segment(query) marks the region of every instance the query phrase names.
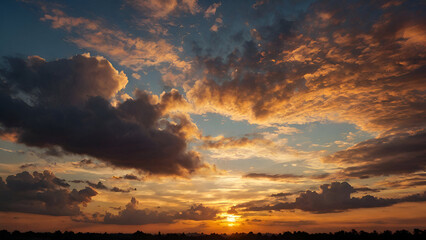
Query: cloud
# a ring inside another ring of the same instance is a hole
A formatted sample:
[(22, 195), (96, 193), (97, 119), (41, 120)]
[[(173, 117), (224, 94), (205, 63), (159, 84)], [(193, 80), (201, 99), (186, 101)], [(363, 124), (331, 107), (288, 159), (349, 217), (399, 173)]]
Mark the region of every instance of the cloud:
[(395, 174), (406, 174), (426, 170), (426, 163), (424, 160), (426, 157), (426, 131), (422, 131), (411, 134), (407, 133), (403, 133), (367, 140), (359, 143), (345, 150), (339, 151), (331, 155), (324, 158), (324, 162), (331, 163), (337, 163), (344, 166), (348, 166), (340, 172), (345, 176), (363, 178), (371, 176), (377, 176)]
[(258, 179), (258, 178), (262, 179), (266, 179), (274, 181), (285, 181), (290, 182), (299, 180), (316, 179), (324, 179), (328, 178), (330, 174), (329, 173), (325, 173), (316, 175), (305, 175), (285, 174), (277, 174), (257, 173), (249, 173), (243, 176), (246, 178), (251, 178)]
[(136, 189), (137, 188), (128, 187), (127, 189), (123, 189), (118, 187), (112, 187), (110, 188), (108, 187), (100, 181), (98, 183), (94, 183), (89, 181), (77, 180), (73, 180), (69, 182), (76, 183), (84, 183), (88, 184), (91, 188), (99, 190), (107, 190), (112, 192), (116, 192), (127, 193), (131, 191), (135, 191)]
[[(424, 119), (426, 106), (425, 97), (426, 85), (424, 81), (426, 45), (424, 44), (426, 37), (426, 23), (421, 14), (422, 5), (414, 1), (406, 1), (396, 8), (392, 7), (382, 8), (382, 2), (371, 2), (362, 5), (353, 0), (341, 5), (334, 1), (319, 1), (312, 4), (303, 14), (291, 21), (285, 18), (280, 18), (278, 13), (272, 12), (274, 20), (266, 25), (257, 25), (251, 40), (247, 41), (226, 56), (221, 57), (211, 56), (198, 51), (198, 55), (193, 62), (193, 68), (201, 69), (202, 73), (196, 82), (186, 88), (188, 101), (194, 104), (200, 112), (212, 112), (228, 116), (233, 120), (246, 120), (250, 123), (269, 126), (273, 124), (303, 124), (317, 121), (346, 122), (357, 125), (361, 130), (367, 131), (378, 137), (331, 155), (326, 161), (344, 167), (341, 177), (364, 177), (394, 174), (404, 174), (425, 170), (424, 157), (424, 130), (426, 126)], [(268, 1), (254, 11), (266, 11), (266, 6)], [(337, 142), (342, 147), (348, 144), (343, 142)], [(361, 25), (357, 19), (364, 19)]]
[(121, 210), (116, 216), (110, 213), (106, 213), (102, 223), (108, 224), (131, 225), (141, 225), (157, 223), (172, 223), (178, 220), (192, 220), (196, 221), (207, 220), (211, 220), (215, 218), (218, 211), (214, 209), (207, 207), (203, 206), (202, 204), (198, 205), (191, 206), (191, 208), (186, 210), (179, 213), (174, 214), (171, 212), (163, 212), (153, 211), (146, 209), (138, 209), (138, 201), (133, 197), (130, 202), (126, 205), (125, 209)]
[[(63, 59), (47, 62), (38, 57), (31, 57), (26, 60), (18, 58), (5, 58), (10, 66), (1, 70), (0, 74), (4, 80), (0, 90), (0, 122), (2, 127), (16, 133), (19, 142), (31, 146), (50, 149), (59, 147), (65, 153), (81, 154), (91, 156), (117, 167), (138, 169), (152, 174), (173, 175), (187, 175), (204, 166), (197, 152), (187, 150), (187, 139), (191, 134), (189, 130), (194, 131), (194, 125), (186, 115), (167, 113), (174, 98), (169, 98), (164, 102), (149, 93), (142, 91), (135, 91), (135, 99), (128, 99), (114, 107), (108, 100), (121, 86), (121, 76), (105, 58), (78, 55), (69, 59)], [(167, 114), (176, 121), (169, 122), (164, 118)], [(179, 94), (174, 92), (175, 97)], [(90, 71), (85, 70), (90, 67)]]
[(137, 189), (135, 188), (122, 189), (117, 187), (114, 187), (109, 190), (112, 192), (118, 192), (127, 193), (131, 191), (135, 191)]
[(76, 189), (70, 190), (68, 184), (62, 179), (57, 178), (52, 172), (45, 170), (43, 173), (35, 172), (31, 174), (25, 171), (17, 174), (8, 176), (5, 183), (0, 177), (0, 211), (5, 211), (31, 213), (58, 216), (72, 216), (80, 214), (80, 205), (84, 206), (91, 201), (92, 197), (97, 195), (96, 191), (88, 187), (78, 191)]
[(208, 18), (216, 14), (216, 11), (221, 5), (220, 1), (219, 3), (214, 3), (208, 7), (204, 13), (204, 17), (207, 18)]
[(304, 159), (315, 158), (318, 156), (318, 152), (307, 152), (296, 149), (287, 145), (287, 139), (283, 138), (278, 138), (278, 134), (263, 132), (262, 133), (250, 134), (240, 137), (225, 137), (221, 135), (215, 136), (202, 136), (201, 138), (202, 142), (201, 149), (206, 150), (209, 158), (218, 159), (222, 159), (237, 160), (253, 158), (253, 157), (260, 158), (270, 159), (277, 162), (281, 162)]
[(128, 5), (129, 4), (138, 10), (148, 18), (161, 19), (166, 19), (172, 16), (178, 16), (179, 14), (186, 13), (195, 14), (201, 11), (197, 0), (166, 0), (162, 1), (152, 0), (127, 0)]
[(138, 80), (142, 79), (141, 78), (141, 75), (137, 73), (132, 73), (132, 77)]
[(282, 193), (272, 194), (271, 197), (279, 198), (283, 198), (284, 199), (289, 196), (296, 194), (294, 193), (286, 193), (280, 192)]
[(86, 102), (90, 96), (99, 96), (108, 99), (112, 98), (117, 92), (125, 87), (128, 81), (127, 76), (122, 72), (117, 71), (108, 60), (99, 56), (94, 57), (87, 53), (81, 55), (77, 55), (67, 59), (60, 59), (48, 62), (38, 56), (30, 56), (26, 60), (19, 58), (5, 58), (10, 67), (9, 71), (2, 71), (2, 76), (13, 81), (9, 81), (10, 91), (19, 92), (26, 94), (31, 95), (31, 101), (35, 101), (44, 104), (54, 105), (67, 104), (77, 105)]
[[(135, 71), (142, 70), (149, 67), (156, 67), (163, 72), (172, 69), (180, 71), (186, 70), (190, 67), (189, 64), (178, 56), (178, 49), (172, 45), (168, 43), (163, 39), (147, 40), (137, 37), (132, 37), (124, 32), (102, 22), (79, 17), (74, 17), (70, 16), (58, 9), (51, 9), (46, 6), (43, 9), (45, 13), (41, 20), (51, 22), (53, 28), (58, 28), (65, 29), (71, 37), (67, 39), (82, 48), (91, 49), (106, 55), (117, 61), (121, 65), (128, 67)], [(142, 3), (161, 3), (158, 1), (139, 1)], [(189, 4), (190, 1), (183, 1)]]
[(109, 188), (107, 187), (101, 182), (100, 181), (96, 184), (89, 181), (86, 181), (86, 182), (90, 187), (101, 190), (106, 190)]
[(113, 179), (118, 180), (124, 179), (129, 180), (134, 180), (141, 181), (142, 179), (135, 175), (131, 174), (126, 174), (123, 176), (116, 177), (118, 176), (113, 176)]
[(273, 180), (291, 180), (303, 178), (303, 176), (291, 174), (274, 174), (256, 173), (249, 173), (245, 175), (244, 176), (244, 177), (249, 178), (265, 178)]
[(91, 159), (83, 159), (78, 162), (73, 162), (72, 165), (76, 167), (83, 168), (105, 168), (106, 166), (106, 164), (96, 162)]
[(314, 213), (321, 213), (342, 212), (351, 209), (385, 207), (404, 202), (421, 202), (426, 201), (426, 192), (419, 194), (410, 195), (405, 197), (397, 198), (379, 198), (371, 195), (367, 195), (360, 197), (351, 197), (352, 194), (358, 191), (346, 182), (332, 182), (334, 183), (321, 185), (319, 193), (310, 190), (303, 192), (296, 198), (294, 202), (281, 202), (270, 205), (258, 206), (249, 206), (245, 208), (246, 211), (285, 210), (298, 209)]
[[(396, 9), (390, 8), (383, 10), (376, 1), (362, 6), (353, 2), (344, 5), (321, 1), (314, 4), (302, 15), (294, 21), (276, 18), (273, 24), (255, 28), (259, 36), (247, 42), (224, 58), (199, 55), (194, 62), (195, 67), (202, 69), (204, 74), (192, 86), (187, 88), (187, 99), (203, 111), (219, 113), (230, 117), (234, 120), (247, 120), (251, 123), (266, 124), (277, 123), (298, 124), (328, 119), (333, 121), (353, 123), (368, 131), (388, 132), (404, 131), (424, 128), (424, 93), (425, 87), (423, 83), (424, 61), (419, 55), (424, 55), (425, 47), (420, 40), (425, 36), (423, 29), (426, 24), (417, 11), (421, 6), (414, 2), (405, 2)], [(368, 18), (366, 14), (376, 13), (378, 18)], [(355, 19), (364, 18), (362, 26)]]
[(193, 220), (197, 221), (204, 220), (210, 220), (214, 219), (219, 212), (217, 209), (215, 209), (208, 207), (204, 206), (201, 204), (197, 205), (193, 205), (188, 209), (184, 211), (178, 213), (175, 217), (176, 219)]
[(405, 175), (395, 176), (393, 176), (377, 183), (379, 185), (388, 188), (396, 189), (399, 188), (409, 188), (419, 186), (425, 186), (426, 184), (426, 173), (422, 172), (423, 173), (417, 173)]
[(236, 148), (247, 146), (252, 146), (260, 144), (267, 145), (271, 145), (274, 143), (271, 141), (266, 139), (260, 138), (254, 138), (242, 137), (243, 138), (228, 137), (220, 136), (216, 137), (207, 136), (203, 137), (203, 143), (202, 147), (207, 149), (211, 149)]

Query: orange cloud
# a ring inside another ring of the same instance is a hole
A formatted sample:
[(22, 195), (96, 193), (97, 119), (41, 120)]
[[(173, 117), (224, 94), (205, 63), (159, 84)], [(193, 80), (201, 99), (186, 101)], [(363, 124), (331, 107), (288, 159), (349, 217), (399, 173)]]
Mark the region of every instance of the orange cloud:
[(178, 56), (177, 48), (167, 42), (163, 39), (159, 39), (154, 41), (146, 40), (137, 37), (133, 37), (117, 29), (111, 29), (111, 27), (107, 27), (101, 22), (79, 17), (73, 17), (69, 16), (62, 11), (57, 9), (52, 9), (44, 8), (45, 14), (41, 20), (51, 22), (53, 28), (61, 28), (78, 35), (77, 37), (70, 37), (69, 40), (80, 47), (88, 49), (92, 49), (107, 55), (118, 61), (122, 65), (126, 66), (136, 71), (152, 66), (159, 67), (164, 65), (181, 70), (188, 70), (189, 64)]

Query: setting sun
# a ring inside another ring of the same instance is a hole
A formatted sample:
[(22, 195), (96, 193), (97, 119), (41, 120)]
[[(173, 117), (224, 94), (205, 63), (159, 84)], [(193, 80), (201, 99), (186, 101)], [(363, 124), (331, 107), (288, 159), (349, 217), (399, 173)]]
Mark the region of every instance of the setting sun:
[(232, 214), (224, 213), (222, 214), (220, 214), (220, 219), (222, 219), (221, 223), (229, 227), (231, 227), (240, 225), (239, 221), (240, 221), (241, 216)]

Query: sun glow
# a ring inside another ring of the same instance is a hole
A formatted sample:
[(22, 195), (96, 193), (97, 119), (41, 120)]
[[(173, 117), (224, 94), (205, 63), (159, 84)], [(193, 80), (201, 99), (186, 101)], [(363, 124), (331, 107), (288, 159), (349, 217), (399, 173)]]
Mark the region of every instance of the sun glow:
[(224, 213), (225, 214), (221, 214), (221, 218), (224, 219), (220, 222), (230, 227), (241, 225), (239, 224), (241, 216), (237, 215)]

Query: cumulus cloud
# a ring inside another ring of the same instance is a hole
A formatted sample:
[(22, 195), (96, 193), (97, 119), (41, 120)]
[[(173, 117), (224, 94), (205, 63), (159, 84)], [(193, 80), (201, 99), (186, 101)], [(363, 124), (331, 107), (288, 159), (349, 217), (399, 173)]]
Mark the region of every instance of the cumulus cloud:
[(288, 209), (286, 210), (297, 209), (314, 213), (319, 213), (342, 212), (351, 209), (385, 207), (404, 202), (421, 202), (426, 201), (426, 192), (399, 198), (379, 198), (371, 195), (367, 195), (360, 197), (351, 197), (352, 194), (358, 191), (346, 182), (334, 182), (330, 184), (325, 184), (320, 186), (320, 192), (310, 191), (303, 192), (296, 198), (294, 202), (280, 202), (269, 205), (258, 206), (248, 205), (244, 210), (248, 211), (281, 210)]
[(117, 92), (125, 87), (128, 81), (127, 76), (122, 72), (117, 71), (108, 60), (99, 56), (91, 56), (88, 54), (77, 55), (67, 59), (60, 59), (48, 62), (42, 58), (37, 56), (30, 56), (26, 60), (19, 58), (5, 58), (10, 67), (10, 71), (2, 71), (2, 76), (8, 80), (9, 87), (9, 91), (19, 92), (32, 96), (28, 101), (33, 101), (43, 104), (53, 105), (70, 104), (75, 105), (82, 104), (88, 100), (91, 96), (99, 96), (108, 99), (112, 98)]
[[(61, 59), (49, 62), (37, 57), (31, 57), (27, 59), (13, 58), (5, 58), (10, 65), (2, 69), (0, 73), (4, 81), (0, 87), (0, 122), (3, 128), (15, 132), (19, 143), (42, 148), (53, 149), (60, 147), (64, 152), (91, 156), (118, 167), (133, 168), (155, 174), (185, 175), (193, 172), (203, 166), (198, 153), (193, 151), (187, 151), (187, 138), (190, 134), (189, 130), (195, 131), (189, 116), (167, 113), (171, 107), (174, 98), (164, 98), (165, 102), (147, 92), (135, 91), (135, 99), (128, 99), (114, 107), (108, 100), (127, 80), (123, 74), (118, 73), (106, 59), (87, 55), (78, 55), (69, 59)], [(164, 119), (165, 115), (178, 120), (171, 122)], [(178, 93), (174, 92), (175, 99)]]
[(138, 201), (133, 197), (130, 202), (126, 205), (125, 209), (122, 210), (116, 215), (110, 213), (106, 213), (102, 223), (109, 224), (132, 225), (140, 225), (158, 223), (172, 223), (178, 220), (193, 220), (197, 221), (204, 220), (211, 220), (215, 218), (218, 211), (214, 209), (207, 207), (203, 206), (202, 204), (198, 205), (191, 206), (191, 208), (186, 210), (179, 213), (165, 212), (152, 211), (148, 209), (138, 209)]
[(5, 182), (0, 177), (0, 211), (5, 211), (31, 213), (58, 216), (72, 216), (80, 214), (80, 205), (86, 206), (86, 204), (90, 202), (92, 197), (97, 195), (96, 191), (89, 187), (78, 191), (76, 189), (70, 190), (68, 184), (62, 179), (57, 178), (52, 172), (45, 170), (43, 173), (35, 172), (31, 174), (25, 171), (17, 174), (8, 176)]

